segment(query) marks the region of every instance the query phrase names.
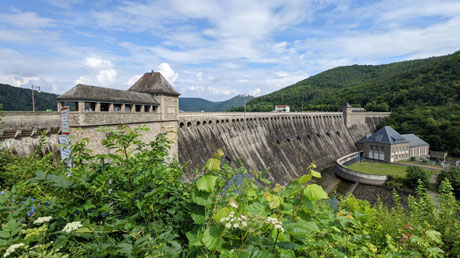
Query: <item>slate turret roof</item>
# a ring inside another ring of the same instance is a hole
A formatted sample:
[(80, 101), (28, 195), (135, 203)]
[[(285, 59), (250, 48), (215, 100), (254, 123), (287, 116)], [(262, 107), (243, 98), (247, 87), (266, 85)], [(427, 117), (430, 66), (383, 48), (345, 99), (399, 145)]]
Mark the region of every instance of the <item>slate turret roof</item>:
[(153, 95), (146, 93), (141, 92), (120, 90), (101, 87), (81, 84), (78, 84), (63, 94), (56, 98), (60, 101), (88, 101), (101, 102), (135, 104), (140, 104), (159, 105), (159, 104)]
[(416, 135), (412, 134), (404, 134), (403, 137), (409, 141), (409, 146), (411, 147), (428, 146), (429, 144), (418, 137)]
[(390, 126), (385, 126), (370, 136), (368, 135), (359, 140), (358, 142), (362, 143), (363, 142), (370, 142), (388, 144), (395, 144), (406, 143), (410, 142), (406, 139)]
[(153, 94), (161, 94), (173, 96), (179, 96), (180, 94), (174, 90), (170, 83), (158, 72), (153, 71), (146, 73), (137, 81), (136, 81), (128, 91), (143, 92)]

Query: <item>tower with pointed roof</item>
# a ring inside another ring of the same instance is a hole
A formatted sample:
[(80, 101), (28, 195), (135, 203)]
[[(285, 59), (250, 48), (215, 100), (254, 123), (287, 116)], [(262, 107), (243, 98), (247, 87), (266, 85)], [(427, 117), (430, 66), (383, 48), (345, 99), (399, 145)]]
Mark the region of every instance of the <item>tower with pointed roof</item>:
[(147, 72), (132, 85), (127, 91), (132, 91), (146, 93), (153, 95), (157, 100), (160, 104), (158, 112), (160, 113), (163, 120), (178, 120), (179, 103), (178, 98), (180, 94), (174, 90), (170, 83), (164, 78), (160, 72), (155, 72), (152, 70), (151, 72)]

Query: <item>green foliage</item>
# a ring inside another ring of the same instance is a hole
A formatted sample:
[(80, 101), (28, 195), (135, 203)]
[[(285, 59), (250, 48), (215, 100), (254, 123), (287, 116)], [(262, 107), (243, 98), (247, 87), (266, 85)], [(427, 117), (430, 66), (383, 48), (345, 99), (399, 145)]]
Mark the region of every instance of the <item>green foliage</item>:
[[(32, 111), (32, 93), (30, 87), (29, 89), (11, 86), (6, 84), (0, 84), (0, 101), (3, 105), (3, 109), (6, 111)], [(44, 111), (48, 109), (52, 110), (56, 110), (56, 99), (57, 95), (43, 92), (35, 92), (34, 96), (35, 102), (35, 107), (37, 111)]]
[(214, 102), (210, 101), (200, 98), (179, 98), (179, 109), (185, 111), (202, 111), (209, 112), (226, 111), (234, 107), (244, 106), (245, 102), (248, 102), (255, 97), (249, 96), (245, 96), (239, 95), (225, 101)]
[(164, 161), (168, 154), (168, 141), (165, 134), (159, 134), (156, 141), (147, 144), (138, 140), (143, 128), (131, 128), (123, 126), (115, 130), (103, 129), (108, 138), (102, 143), (111, 153), (92, 156), (85, 146), (85, 140), (74, 143), (71, 158), (73, 168), (66, 168), (62, 163), (50, 169), (51, 159), (28, 168), (26, 162), (16, 170), (34, 171), (34, 176), (14, 184), (0, 195), (0, 251), (5, 255), (30, 257), (346, 257), (457, 257), (460, 253), (460, 223), (456, 215), (460, 210), (452, 192), (452, 187), (447, 179), (442, 182), (440, 189), (439, 208), (435, 209), (426, 190), (419, 186), (417, 198), (409, 199), (409, 208), (405, 211), (395, 193), (396, 208), (390, 210), (382, 205), (371, 207), (369, 203), (349, 196), (339, 201), (339, 205), (332, 205), (321, 186), (311, 183), (311, 179), (321, 177), (314, 164), (306, 168), (305, 174), (283, 187), (264, 178), (260, 172), (248, 171), (243, 167), (234, 169), (225, 163), (224, 153), (220, 149), (208, 162), (200, 175), (189, 183), (182, 181), (184, 171), (177, 163)]
[(420, 181), (422, 185), (422, 186), (426, 188), (428, 188), (430, 175), (429, 175), (428, 171), (416, 166), (410, 166), (412, 167), (408, 167), (406, 171), (407, 173), (405, 180), (406, 184), (413, 189), (416, 189), (419, 184)]
[(442, 182), (447, 178), (449, 182), (453, 188), (453, 192), (458, 201), (459, 199), (460, 201), (460, 169), (458, 168), (452, 168), (448, 171), (444, 171), (439, 174), (437, 178), (437, 182), (439, 186), (440, 186)]

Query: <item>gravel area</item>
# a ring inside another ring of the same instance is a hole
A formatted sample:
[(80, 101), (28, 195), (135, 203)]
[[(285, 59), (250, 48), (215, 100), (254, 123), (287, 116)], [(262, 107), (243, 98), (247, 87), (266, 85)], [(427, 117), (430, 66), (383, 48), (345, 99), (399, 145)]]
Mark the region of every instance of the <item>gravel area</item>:
[[(384, 204), (389, 207), (394, 207), (395, 205), (393, 198), (393, 190), (386, 186), (375, 186), (359, 184), (354, 193), (354, 196), (360, 199), (367, 200), (373, 205), (377, 204), (379, 196)], [(401, 202), (404, 207), (407, 207), (407, 199), (409, 195), (415, 196), (417, 194), (413, 190), (406, 188), (400, 188), (398, 191), (399, 197), (400, 195)]]

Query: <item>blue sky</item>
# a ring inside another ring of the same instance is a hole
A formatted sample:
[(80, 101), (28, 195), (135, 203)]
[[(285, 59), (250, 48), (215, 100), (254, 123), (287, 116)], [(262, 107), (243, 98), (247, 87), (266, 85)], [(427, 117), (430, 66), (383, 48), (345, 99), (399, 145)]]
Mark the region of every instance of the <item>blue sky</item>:
[(121, 1), (115, 0), (3, 0), (0, 9), (0, 82), (20, 87), (28, 87), (32, 84), (41, 86), (42, 90), (59, 94), (79, 83), (122, 89), (126, 89), (142, 74), (151, 70), (160, 71), (184, 97), (201, 97), (211, 100), (224, 100), (239, 94), (263, 95), (279, 89), (333, 67), (354, 64), (378, 64), (448, 54), (460, 49), (460, 1), (392, 0), (375, 1), (301, 0), (233, 0), (220, 1), (214, 0)]

